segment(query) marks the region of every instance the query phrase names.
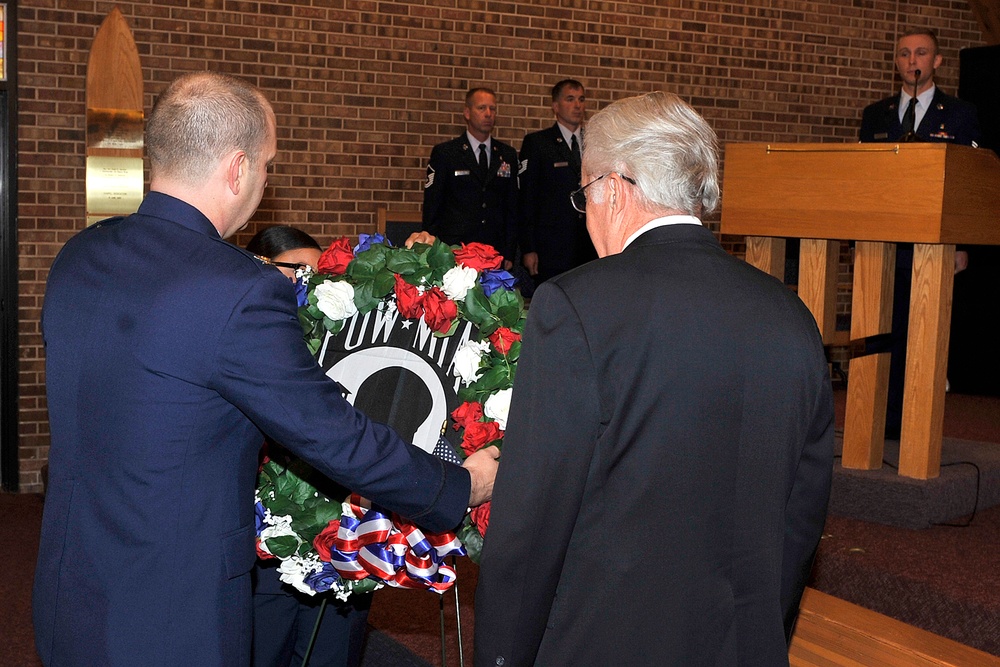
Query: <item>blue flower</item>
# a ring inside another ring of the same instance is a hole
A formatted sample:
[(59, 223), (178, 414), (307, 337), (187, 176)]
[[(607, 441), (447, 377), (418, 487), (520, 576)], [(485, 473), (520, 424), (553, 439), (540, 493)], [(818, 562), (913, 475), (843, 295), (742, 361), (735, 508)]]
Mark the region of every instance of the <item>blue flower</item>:
[(320, 571), (314, 572), (305, 577), (304, 583), (318, 593), (322, 593), (330, 590), (341, 578), (331, 563), (324, 563), (323, 567)]
[(256, 535), (259, 536), (265, 525), (264, 520), (266, 513), (266, 511), (261, 501), (255, 503), (255, 519)]
[(391, 244), (382, 234), (378, 233), (371, 235), (363, 233), (359, 235), (359, 243), (354, 249), (354, 254), (357, 255), (369, 249), (371, 245), (380, 243), (391, 246)]
[(480, 279), (485, 294), (488, 298), (494, 292), (502, 288), (509, 290), (513, 288), (517, 281), (515, 277), (505, 270), (488, 270), (483, 272)]
[(298, 307), (308, 306), (308, 283), (303, 277), (296, 280), (294, 288)]

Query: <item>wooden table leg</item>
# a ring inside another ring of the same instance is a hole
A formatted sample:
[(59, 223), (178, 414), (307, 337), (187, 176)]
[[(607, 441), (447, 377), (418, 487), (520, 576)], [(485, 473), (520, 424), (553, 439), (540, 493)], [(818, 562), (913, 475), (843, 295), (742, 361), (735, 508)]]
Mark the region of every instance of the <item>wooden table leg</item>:
[(829, 344), (834, 334), (836, 323), (836, 289), (840, 242), (833, 240), (811, 239), (802, 239), (800, 243), (799, 266), (798, 295), (812, 313), (818, 324), (824, 343)]
[[(882, 466), (890, 355), (886, 352), (851, 358), (850, 365), (844, 430), (842, 466), (846, 468), (863, 469), (878, 469)], [(873, 335), (888, 333), (891, 328), (895, 257), (895, 244), (875, 242), (857, 242), (855, 248), (851, 332), (851, 340), (860, 340)]]
[(747, 236), (746, 241), (746, 262), (780, 280), (784, 281), (785, 265), (785, 250), (786, 242), (784, 238), (774, 237), (757, 237)]
[(938, 476), (940, 468), (947, 362), (954, 277), (955, 245), (927, 244), (915, 244), (905, 374), (902, 429), (901, 433), (899, 474), (918, 479), (930, 479)]

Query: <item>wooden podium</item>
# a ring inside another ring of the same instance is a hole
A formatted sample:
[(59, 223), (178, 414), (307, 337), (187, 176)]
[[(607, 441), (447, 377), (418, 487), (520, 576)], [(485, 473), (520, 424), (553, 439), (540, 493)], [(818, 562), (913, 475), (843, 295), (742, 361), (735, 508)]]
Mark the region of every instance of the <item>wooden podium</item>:
[[(829, 343), (834, 335), (837, 257), (840, 239), (856, 241), (850, 339), (857, 341), (890, 331), (895, 242), (914, 242), (914, 253), (899, 468), (899, 475), (926, 480), (939, 475), (952, 293), (955, 244), (1000, 244), (1000, 161), (992, 151), (942, 143), (874, 144), (745, 144), (726, 145), (721, 230), (724, 234), (747, 235), (747, 261), (779, 278), (783, 277), (784, 237), (801, 237), (799, 294), (816, 318), (825, 342)], [(842, 464), (847, 468), (874, 469), (882, 465), (889, 353), (855, 357), (850, 366)]]

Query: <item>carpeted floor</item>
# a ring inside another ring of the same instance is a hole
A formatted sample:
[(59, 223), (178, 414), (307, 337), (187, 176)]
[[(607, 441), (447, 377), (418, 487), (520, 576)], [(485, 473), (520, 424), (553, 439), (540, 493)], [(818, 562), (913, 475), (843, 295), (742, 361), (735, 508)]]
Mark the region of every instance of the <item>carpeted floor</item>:
[[(933, 527), (922, 530), (910, 530), (834, 516), (829, 516), (812, 585), (820, 590), (1000, 656), (1000, 506), (980, 512), (966, 528)], [(428, 592), (385, 589), (376, 593), (369, 620), (371, 626), (364, 667), (418, 667), (459, 665), (454, 596), (449, 592), (442, 598)], [(30, 593), (42, 506), (41, 495), (0, 493), (0, 514), (5, 517), (0, 533), (0, 562), (6, 564), (7, 577), (0, 577), (0, 665), (7, 667), (38, 667), (30, 621)], [(1000, 443), (1000, 399), (948, 394), (945, 411), (945, 434), (950, 437)], [(464, 664), (472, 665), (473, 604), (477, 567), (466, 559), (458, 560)], [(443, 607), (446, 627), (445, 658), (442, 662), (440, 616)], [(837, 391), (838, 416), (842, 421), (844, 394)]]

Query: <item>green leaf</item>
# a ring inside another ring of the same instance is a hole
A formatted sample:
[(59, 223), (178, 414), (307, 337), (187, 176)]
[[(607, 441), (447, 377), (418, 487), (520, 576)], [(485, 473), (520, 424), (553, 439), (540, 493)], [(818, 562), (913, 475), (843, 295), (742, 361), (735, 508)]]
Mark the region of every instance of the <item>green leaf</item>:
[(367, 250), (357, 255), (351, 263), (358, 262), (372, 266), (377, 270), (385, 267), (387, 260), (387, 254), (392, 251), (383, 244), (371, 244)]
[[(421, 256), (412, 249), (398, 249), (389, 255), (386, 262), (386, 269), (391, 272), (405, 276), (413, 273), (421, 269), (426, 267), (426, 262), (421, 262)], [(428, 249), (429, 246), (422, 246)]]
[(373, 279), (376, 273), (383, 267), (383, 263), (364, 260), (359, 257), (349, 264), (346, 274), (355, 281), (365, 281)]
[[(523, 311), (515, 304), (513, 305), (506, 305), (496, 308), (495, 312), (502, 325), (512, 330), (518, 330), (518, 324), (522, 321)], [(523, 328), (523, 323), (520, 328)]]
[(474, 563), (478, 564), (480, 559), (483, 543), (483, 537), (479, 533), (477, 528), (472, 523), (470, 518), (467, 515), (466, 518), (456, 534), (465, 547), (469, 557)]
[(451, 247), (438, 240), (430, 247), (426, 255), (427, 264), (432, 270), (433, 274), (441, 276), (456, 265), (456, 261)]
[(285, 535), (266, 539), (265, 543), (269, 552), (281, 559), (286, 559), (295, 553), (299, 547), (299, 541), (295, 536), (289, 535)]
[(500, 309), (509, 307), (517, 309), (519, 312), (523, 310), (523, 299), (518, 291), (513, 290), (497, 289), (490, 295), (489, 299), (495, 310), (499, 311)]
[(375, 308), (382, 299), (374, 295), (374, 280), (368, 280), (355, 285), (354, 302), (359, 312), (363, 314), (368, 312)]
[(311, 338), (306, 341), (309, 350), (311, 354), (315, 357), (319, 352), (323, 341), (319, 338)]
[(395, 285), (395, 277), (393, 272), (387, 269), (382, 269), (376, 275), (372, 284), (372, 296), (376, 299), (381, 300), (388, 295), (393, 292)]
[(497, 329), (497, 320), (493, 314), (490, 301), (486, 298), (481, 286), (477, 284), (474, 288), (470, 289), (465, 296), (463, 309), (466, 318), (474, 323), (480, 331), (481, 336), (486, 337)]
[(507, 368), (502, 364), (498, 364), (488, 369), (479, 377), (474, 384), (479, 391), (484, 392), (492, 392), (506, 387), (509, 382), (509, 373)]

